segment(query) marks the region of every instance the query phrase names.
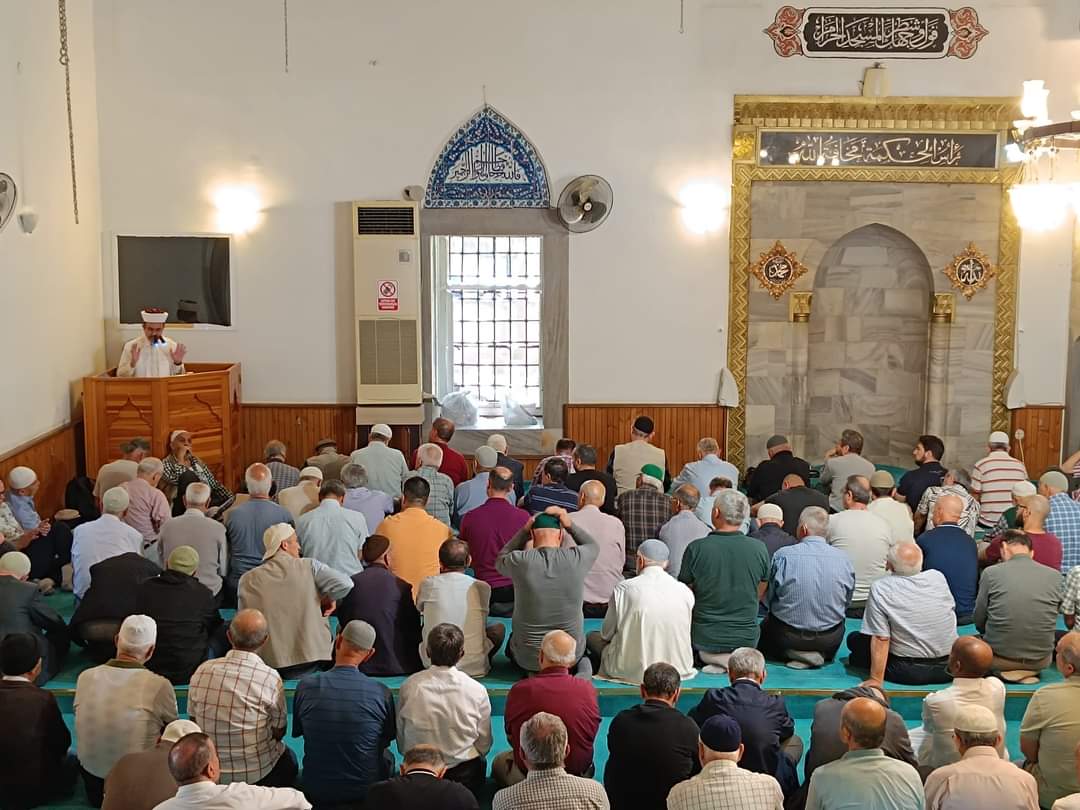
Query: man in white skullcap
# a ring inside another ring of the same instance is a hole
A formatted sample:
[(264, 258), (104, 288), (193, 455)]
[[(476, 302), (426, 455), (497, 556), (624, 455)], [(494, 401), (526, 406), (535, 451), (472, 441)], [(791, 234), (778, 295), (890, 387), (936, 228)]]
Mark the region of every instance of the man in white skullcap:
[(184, 360), (187, 350), (186, 346), (164, 336), (163, 331), (168, 318), (168, 312), (155, 308), (147, 308), (141, 312), (143, 334), (125, 343), (116, 372), (117, 377), (165, 377), (184, 373)]
[(147, 750), (126, 754), (111, 769), (105, 781), (105, 797), (101, 810), (149, 810), (176, 795), (177, 785), (169, 771), (168, 764), (169, 753), (177, 741), (188, 734), (201, 732), (201, 728), (191, 720), (179, 719), (168, 724), (154, 747)]
[(47, 594), (63, 579), (64, 567), (71, 563), (72, 530), (63, 522), (43, 520), (36, 510), (35, 498), (41, 484), (35, 471), (25, 466), (17, 466), (8, 472), (7, 485), (0, 481), (0, 554), (13, 550), (23, 551), (31, 560), (32, 570), (30, 577)]
[(166, 679), (146, 669), (145, 664), (153, 654), (157, 637), (157, 626), (153, 619), (141, 614), (132, 614), (124, 620), (116, 637), (117, 656), (107, 663), (84, 671), (78, 678), (74, 703), (76, 727), (77, 751), (88, 799), (93, 806), (101, 807), (105, 777), (120, 758), (127, 754), (152, 748), (168, 725), (178, 718), (175, 690)]
[(122, 520), (129, 506), (129, 497), (125, 488), (117, 486), (107, 491), (102, 499), (103, 514), (99, 519), (78, 526), (75, 531), (71, 554), (73, 570), (73, 589), (76, 597), (81, 600), (90, 586), (90, 568), (99, 562), (126, 553), (142, 554), (143, 538), (141, 534)]
[(379, 423), (372, 426), (369, 432), (369, 441), (366, 446), (353, 452), (350, 457), (350, 463), (361, 465), (367, 473), (369, 487), (383, 492), (393, 498), (399, 498), (402, 493), (402, 484), (411, 474), (401, 450), (388, 446), (394, 432), (387, 424)]
[(31, 568), (31, 561), (25, 554), (15, 551), (0, 555), (0, 640), (9, 634), (30, 633), (36, 639), (42, 666), (38, 681), (41, 686), (54, 676), (63, 664), (69, 645), (67, 629), (63, 620), (53, 607), (49, 605), (38, 588), (27, 581)]

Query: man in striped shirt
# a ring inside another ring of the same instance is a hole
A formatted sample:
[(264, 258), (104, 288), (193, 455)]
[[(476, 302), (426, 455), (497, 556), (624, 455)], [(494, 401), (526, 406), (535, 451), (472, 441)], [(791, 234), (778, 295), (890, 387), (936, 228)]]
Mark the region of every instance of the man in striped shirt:
[(1024, 463), (1009, 454), (1009, 439), (1007, 433), (1000, 431), (993, 431), (988, 438), (989, 454), (975, 464), (973, 469), (971, 494), (979, 501), (980, 509), (978, 525), (985, 529), (993, 528), (1001, 514), (1012, 505), (1012, 487), (1017, 482), (1027, 480), (1028, 476)]

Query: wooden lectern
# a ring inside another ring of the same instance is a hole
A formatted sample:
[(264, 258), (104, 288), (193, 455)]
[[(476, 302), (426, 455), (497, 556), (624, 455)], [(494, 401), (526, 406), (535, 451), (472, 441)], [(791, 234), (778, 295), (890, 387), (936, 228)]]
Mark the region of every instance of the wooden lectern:
[(163, 459), (169, 452), (168, 437), (171, 431), (181, 428), (192, 433), (194, 454), (211, 468), (218, 479), (231, 489), (236, 487), (242, 470), (241, 447), (241, 364), (213, 363), (185, 363), (187, 374), (157, 378), (118, 378), (114, 368), (103, 374), (83, 378), (86, 464), (88, 474), (94, 477), (102, 464), (120, 457), (120, 445), (136, 436), (150, 439), (153, 454)]

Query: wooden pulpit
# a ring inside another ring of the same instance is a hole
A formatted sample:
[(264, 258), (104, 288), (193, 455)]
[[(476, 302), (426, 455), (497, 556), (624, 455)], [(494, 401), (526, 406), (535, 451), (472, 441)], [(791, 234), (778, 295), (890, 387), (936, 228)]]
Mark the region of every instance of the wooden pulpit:
[(241, 442), (241, 367), (239, 363), (185, 363), (186, 374), (169, 377), (127, 378), (116, 377), (114, 368), (103, 374), (84, 378), (84, 413), (87, 474), (94, 477), (102, 464), (121, 457), (120, 445), (136, 436), (150, 440), (153, 455), (163, 459), (169, 452), (168, 437), (173, 430), (182, 429), (192, 433), (193, 453), (212, 469), (216, 477), (228, 487), (235, 488), (242, 472)]

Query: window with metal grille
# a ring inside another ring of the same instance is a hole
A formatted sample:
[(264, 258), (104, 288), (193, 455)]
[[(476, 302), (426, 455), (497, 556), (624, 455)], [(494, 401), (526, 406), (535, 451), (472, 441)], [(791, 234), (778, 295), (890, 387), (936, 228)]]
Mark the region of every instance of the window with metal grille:
[(481, 402), (483, 415), (498, 415), (507, 396), (535, 411), (542, 402), (541, 355), (542, 247), (542, 236), (438, 236), (434, 240), (434, 256), (442, 293), (438, 307), (442, 345), (437, 353), (442, 359), (442, 393), (465, 389)]

